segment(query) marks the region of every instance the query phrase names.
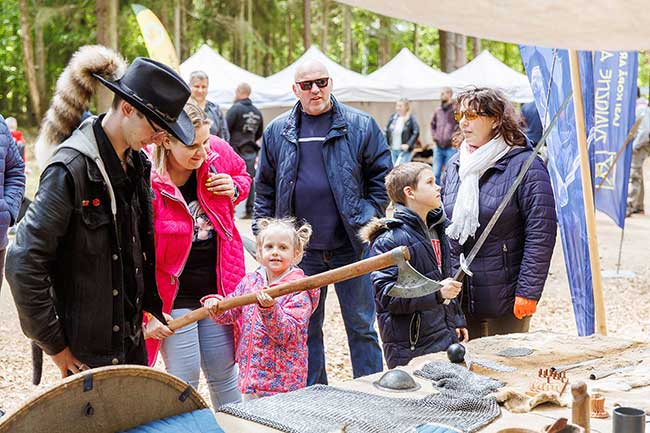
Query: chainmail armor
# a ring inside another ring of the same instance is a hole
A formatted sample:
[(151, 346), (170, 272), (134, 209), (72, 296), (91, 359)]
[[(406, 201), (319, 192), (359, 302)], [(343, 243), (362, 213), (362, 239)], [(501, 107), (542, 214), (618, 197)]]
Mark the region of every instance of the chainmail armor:
[[(346, 433), (402, 433), (413, 432), (416, 426), (433, 422), (451, 426), (467, 433), (475, 432), (500, 415), (500, 409), (494, 396), (485, 398), (471, 393), (478, 388), (485, 390), (500, 386), (500, 383), (467, 371), (457, 371), (454, 367), (462, 368), (451, 364), (444, 364), (450, 368), (445, 376), (440, 378), (445, 380), (440, 394), (434, 394), (421, 398), (400, 398), (388, 397), (321, 385), (313, 386), (289, 393), (276, 395), (238, 404), (231, 404), (220, 407), (220, 411), (268, 426), (287, 433), (328, 433), (345, 427)], [(463, 393), (459, 383), (470, 378), (466, 373), (477, 377), (472, 379), (473, 386)], [(431, 371), (425, 367), (423, 375)]]

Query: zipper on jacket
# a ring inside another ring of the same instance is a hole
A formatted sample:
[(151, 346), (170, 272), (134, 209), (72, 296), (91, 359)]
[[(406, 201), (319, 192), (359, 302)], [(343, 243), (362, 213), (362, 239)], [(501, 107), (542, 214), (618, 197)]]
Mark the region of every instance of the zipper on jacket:
[(508, 270), (508, 265), (507, 256), (508, 250), (507, 246), (504, 241), (502, 247), (503, 267), (507, 274)]
[[(179, 203), (187, 212), (191, 219), (193, 224), (193, 219), (191, 213), (188, 208), (186, 204), (172, 195), (161, 189), (161, 195)], [(191, 250), (191, 243), (190, 247), (187, 252), (183, 261), (183, 265), (176, 276), (172, 275), (171, 278), (171, 283), (178, 282), (178, 278), (182, 273), (186, 264), (187, 260), (189, 257)], [(178, 293), (179, 289), (179, 284), (176, 284), (176, 288), (173, 299), (175, 299)]]
[(217, 222), (225, 234), (229, 241), (232, 240), (233, 236), (232, 233), (227, 230), (223, 224), (220, 219), (207, 205), (199, 193), (197, 193), (197, 198), (199, 199), (200, 203), (205, 211), (210, 213)]

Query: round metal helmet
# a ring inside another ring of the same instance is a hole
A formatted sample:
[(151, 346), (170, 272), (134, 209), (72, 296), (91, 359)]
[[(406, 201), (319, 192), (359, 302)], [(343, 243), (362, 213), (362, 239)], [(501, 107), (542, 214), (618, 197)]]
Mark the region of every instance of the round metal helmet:
[(419, 390), (420, 386), (407, 372), (398, 369), (394, 369), (388, 371), (381, 376), (381, 378), (373, 383), (375, 387), (382, 390), (394, 392), (406, 392)]

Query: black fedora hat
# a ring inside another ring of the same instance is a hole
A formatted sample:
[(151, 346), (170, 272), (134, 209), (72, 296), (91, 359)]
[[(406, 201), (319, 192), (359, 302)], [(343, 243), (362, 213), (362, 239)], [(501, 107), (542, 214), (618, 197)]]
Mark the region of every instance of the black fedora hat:
[(192, 145), (195, 137), (195, 129), (189, 117), (183, 109), (191, 94), (191, 90), (181, 77), (172, 69), (166, 65), (148, 58), (138, 57), (131, 64), (122, 77), (114, 81), (108, 81), (97, 74), (93, 74), (99, 81), (134, 107), (150, 120), (159, 125), (186, 145)]

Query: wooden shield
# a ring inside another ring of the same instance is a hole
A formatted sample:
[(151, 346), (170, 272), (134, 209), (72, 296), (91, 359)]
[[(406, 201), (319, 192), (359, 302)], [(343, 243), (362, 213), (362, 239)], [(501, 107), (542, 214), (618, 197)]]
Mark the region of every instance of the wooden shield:
[(203, 398), (187, 383), (175, 377), (160, 371), (145, 367), (128, 365), (103, 367), (72, 376), (34, 398), (15, 412), (0, 419), (0, 433), (53, 433), (57, 432), (78, 433), (114, 433), (135, 427), (144, 423), (208, 407)]

